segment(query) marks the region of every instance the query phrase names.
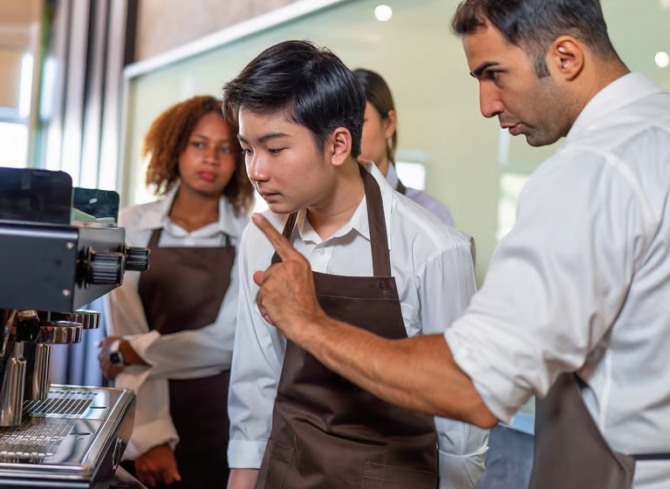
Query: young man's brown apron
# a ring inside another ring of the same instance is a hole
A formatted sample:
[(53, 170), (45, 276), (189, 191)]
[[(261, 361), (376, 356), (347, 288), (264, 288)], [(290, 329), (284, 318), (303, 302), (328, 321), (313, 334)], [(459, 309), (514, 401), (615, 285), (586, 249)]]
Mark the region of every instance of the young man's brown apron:
[(627, 455), (612, 450), (596, 425), (583, 400), (581, 393), (581, 381), (575, 373), (561, 374), (545, 399), (536, 401), (535, 441), (534, 460), (529, 489), (632, 489), (636, 460), (670, 460), (670, 453), (658, 453)]
[[(437, 438), (433, 418), (392, 405), (363, 390), (326, 368), (311, 355), (293, 343), (288, 342), (274, 408), (272, 430), (255, 488), (316, 489), (436, 489), (438, 480), (437, 461)], [(366, 195), (374, 273), (374, 277), (352, 277), (313, 273), (319, 304), (329, 316), (349, 323), (383, 337), (397, 339), (406, 337), (395, 279), (391, 275), (389, 252), (381, 195), (376, 181), (366, 170), (361, 169)], [(296, 217), (292, 214), (283, 232), (290, 240)], [(273, 263), (280, 259), (275, 255)]]
[[(216, 321), (224, 296), (229, 286), (235, 251), (227, 234), (225, 247), (158, 247), (161, 229), (153, 230), (148, 246), (151, 254), (151, 268), (142, 274), (139, 283), (139, 292), (149, 326), (164, 335), (182, 331), (199, 329)], [(174, 489), (199, 489), (211, 487), (224, 487), (228, 474), (226, 458), (229, 426), (227, 408), (229, 369), (212, 377), (169, 381), (170, 414), (180, 439), (175, 452), (183, 482), (165, 486)]]

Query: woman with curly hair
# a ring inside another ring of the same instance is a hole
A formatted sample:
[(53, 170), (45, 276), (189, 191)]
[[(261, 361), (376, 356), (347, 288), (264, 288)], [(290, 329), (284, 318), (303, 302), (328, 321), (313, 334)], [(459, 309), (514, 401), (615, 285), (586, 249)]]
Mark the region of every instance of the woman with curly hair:
[(161, 198), (155, 202), (130, 207), (120, 212), (119, 225), (126, 229), (128, 245), (147, 247), (150, 251), (150, 269), (142, 273), (126, 274), (124, 284), (108, 295), (107, 302), (109, 336), (102, 343), (98, 361), (106, 377), (114, 380), (116, 386), (134, 389), (137, 396), (134, 430), (124, 458), (131, 461), (129, 467), (142, 482), (152, 487), (163, 487), (197, 489), (224, 485), (228, 474), (226, 455), (228, 435), (227, 395), (237, 308), (236, 248), (253, 200), (253, 191), (247, 177), (236, 129), (221, 115), (221, 101), (209, 96), (197, 96), (170, 107), (153, 122), (144, 139), (142, 156), (149, 161), (146, 181)]

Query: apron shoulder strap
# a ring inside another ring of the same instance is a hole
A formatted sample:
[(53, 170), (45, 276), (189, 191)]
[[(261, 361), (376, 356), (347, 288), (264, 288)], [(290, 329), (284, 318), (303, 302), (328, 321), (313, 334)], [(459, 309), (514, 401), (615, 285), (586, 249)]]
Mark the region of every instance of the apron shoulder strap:
[[(294, 212), (289, 215), (287, 220), (283, 229), (282, 234), (287, 240), (291, 241), (292, 232), (296, 222), (298, 213)], [(271, 263), (274, 264), (281, 262), (281, 259), (277, 253), (275, 252), (272, 257)]]
[[(364, 186), (367, 207), (373, 265), (373, 275), (376, 277), (391, 277), (391, 267), (386, 224), (381, 193), (379, 186), (373, 176), (361, 165), (359, 165), (360, 171)], [(290, 214), (283, 229), (282, 233), (290, 242), (297, 217), (297, 211)], [(276, 251), (273, 255), (271, 263), (275, 264), (281, 261)]]

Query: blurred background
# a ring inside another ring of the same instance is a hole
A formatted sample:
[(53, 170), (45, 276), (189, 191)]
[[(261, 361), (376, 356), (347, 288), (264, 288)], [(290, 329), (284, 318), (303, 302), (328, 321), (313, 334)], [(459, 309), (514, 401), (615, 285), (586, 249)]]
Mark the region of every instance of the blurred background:
[[(422, 189), (449, 205), (458, 227), (476, 238), (477, 247), (476, 279), (482, 284), (494, 246), (513, 224), (518, 196), (529, 175), (555, 147), (535, 148), (499, 129), (496, 121), (484, 119), (479, 112), (477, 82), (469, 76), (460, 41), (451, 34), (448, 26), (458, 0), (367, 0), (77, 0), (0, 0), (0, 166), (45, 168), (69, 172), (76, 185), (119, 191), (123, 206), (154, 199), (144, 187), (145, 164), (139, 157), (141, 139), (151, 122), (164, 108), (195, 94), (220, 95), (221, 86), (263, 49), (283, 39), (307, 39), (330, 48), (352, 68), (364, 67), (379, 72), (391, 85), (398, 113), (399, 173), (407, 185)], [(614, 45), (630, 69), (644, 73), (670, 92), (670, 0), (601, 0)], [(518, 460), (502, 460), (497, 464), (518, 481), (497, 487), (518, 487), (532, 456), (530, 438), (533, 411), (531, 402), (515, 420), (512, 433), (491, 442), (503, 444)]]

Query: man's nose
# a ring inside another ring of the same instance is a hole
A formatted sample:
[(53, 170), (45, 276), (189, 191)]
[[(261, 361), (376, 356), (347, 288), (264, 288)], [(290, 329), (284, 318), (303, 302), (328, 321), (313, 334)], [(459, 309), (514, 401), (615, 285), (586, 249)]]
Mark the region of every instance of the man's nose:
[(489, 118), (500, 115), (504, 110), (504, 106), (501, 101), (497, 89), (486, 84), (480, 84), (480, 111), (484, 117)]

